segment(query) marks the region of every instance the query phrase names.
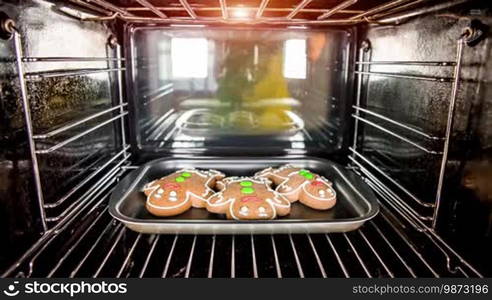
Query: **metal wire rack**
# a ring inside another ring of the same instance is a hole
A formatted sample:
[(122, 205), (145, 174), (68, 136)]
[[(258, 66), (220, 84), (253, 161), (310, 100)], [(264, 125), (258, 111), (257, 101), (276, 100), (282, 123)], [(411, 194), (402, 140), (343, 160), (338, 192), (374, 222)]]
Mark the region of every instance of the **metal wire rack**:
[[(88, 183), (96, 179), (100, 176), (104, 179), (118, 171), (119, 167), (125, 164), (129, 156), (125, 130), (124, 117), (128, 115), (127, 106), (123, 99), (122, 90), (122, 73), (125, 69), (122, 65), (121, 46), (116, 46), (116, 57), (29, 57), (23, 55), (23, 49), (21, 33), (15, 28), (13, 41), (15, 50), (17, 70), (23, 108), (33, 169), (34, 180), (36, 188), (36, 194), (43, 228), (45, 232), (52, 229), (56, 224), (62, 224), (74, 211), (78, 207), (85, 204), (88, 200), (99, 188), (98, 184), (88, 187)], [(75, 120), (54, 130), (38, 134), (34, 133), (29, 101), (29, 91), (26, 82), (58, 77), (80, 76), (97, 73), (105, 73), (108, 72), (117, 72), (118, 103), (109, 108), (95, 113), (79, 120)], [(51, 203), (45, 203), (38, 160), (39, 156), (53, 152), (90, 134), (106, 126), (113, 124), (120, 120), (121, 150), (111, 157), (57, 200)], [(53, 70), (32, 73), (24, 71), (24, 64), (31, 63), (56, 62), (91, 62), (94, 61), (108, 62), (108, 68), (87, 69)], [(89, 128), (79, 133), (62, 140), (46, 148), (39, 149), (37, 145), (44, 141), (78, 127), (91, 123)], [(107, 118), (93, 125), (93, 121), (103, 116)], [(75, 198), (74, 196), (82, 191), (87, 188), (83, 194)]]
[[(98, 189), (81, 206), (74, 210), (66, 222), (58, 224), (26, 252), (17, 262), (4, 272), (1, 276), (32, 277), (225, 277), (279, 277), (370, 277), (482, 277), (480, 273), (429, 230), (420, 231), (409, 223), (414, 221), (395, 217), (399, 210), (392, 210), (382, 203), (382, 213), (355, 232), (330, 234), (210, 236), (184, 235), (151, 235), (136, 233), (129, 230), (111, 217), (107, 211), (106, 202), (118, 179), (126, 173), (128, 168), (120, 167), (99, 181)], [(378, 193), (381, 199), (386, 198), (384, 192)]]
[[(67, 1), (94, 12), (97, 16), (89, 16), (82, 19), (89, 21), (108, 21), (118, 19), (133, 23), (197, 23), (202, 24), (225, 23), (231, 24), (240, 23), (254, 24), (258, 23), (269, 24), (330, 25), (351, 25), (363, 22), (397, 22), (409, 17), (405, 12), (431, 0), (390, 0), (372, 1), (369, 8), (363, 1), (353, 0), (341, 0), (330, 5), (332, 6), (319, 8), (314, 0), (283, 1), (265, 0), (258, 1), (257, 6), (238, 5), (234, 0), (232, 5), (226, 0), (211, 1), (204, 4), (186, 0), (172, 1), (165, 6), (158, 6), (157, 1), (147, 0), (136, 0), (139, 6), (131, 7), (115, 4), (105, 0), (69, 0)], [(417, 14), (430, 12), (438, 10), (465, 2), (467, 0), (455, 0), (433, 5), (422, 10)]]
[[(457, 96), (460, 80), (461, 63), (463, 52), (464, 38), (462, 37), (456, 42), (456, 61), (370, 61), (364, 60), (371, 48), (368, 43), (363, 43), (359, 51), (359, 61), (356, 62), (357, 86), (356, 102), (352, 116), (355, 123), (353, 137), (353, 146), (349, 148), (352, 153), (349, 157), (354, 167), (360, 170), (371, 182), (388, 195), (390, 199), (404, 211), (408, 213), (407, 217), (422, 221), (431, 222), (432, 228), (435, 228), (441, 200), (446, 169)], [(361, 104), (364, 76), (381, 76), (413, 80), (429, 80), (450, 85), (446, 128), (443, 136), (435, 136), (409, 125), (365, 108)], [(374, 162), (363, 154), (358, 144), (361, 123), (371, 127), (391, 136), (413, 147), (430, 155), (440, 156), (441, 160), (438, 180), (434, 202), (426, 202), (420, 199), (416, 195), (393, 178)], [(423, 75), (397, 74), (371, 71), (367, 69), (372, 65), (422, 66), (438, 68), (453, 68), (453, 77), (449, 78)], [(419, 143), (406, 136), (385, 127), (388, 123), (401, 129), (406, 133), (416, 135), (428, 140), (440, 143), (439, 149), (435, 148), (430, 148)], [(415, 209), (401, 198), (398, 193), (402, 193), (411, 199), (414, 204), (428, 212), (422, 213), (420, 209)], [(397, 188), (398, 192), (396, 192), (378, 179), (382, 177)], [(378, 121), (372, 121), (367, 118), (372, 117)], [(368, 170), (373, 169), (376, 174)]]

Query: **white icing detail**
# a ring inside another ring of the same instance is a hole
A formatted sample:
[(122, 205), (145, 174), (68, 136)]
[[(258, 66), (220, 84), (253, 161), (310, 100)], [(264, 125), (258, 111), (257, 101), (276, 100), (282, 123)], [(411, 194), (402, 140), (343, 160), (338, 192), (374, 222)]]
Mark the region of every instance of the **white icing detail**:
[[(238, 217), (234, 214), (233, 207), (233, 201), (229, 206), (229, 212), (233, 219), (237, 220), (241, 220), (242, 219)], [(273, 212), (272, 217), (271, 215), (270, 219), (274, 219), (276, 216), (276, 211), (273, 204), (267, 201), (266, 203), (270, 206)], [(260, 214), (261, 217), (267, 216), (267, 214), (262, 215)], [(234, 200), (236, 199), (232, 198), (234, 202)]]
[(233, 219), (238, 220), (240, 220), (240, 218), (239, 218), (235, 215), (233, 211), (233, 207), (232, 202), (229, 206), (229, 212)]
[[(146, 204), (154, 208), (164, 210), (168, 210), (178, 208), (186, 204), (190, 199), (191, 195), (192, 195), (204, 201), (208, 201), (209, 200), (200, 197), (191, 192), (187, 191), (184, 201), (176, 205), (172, 206), (164, 206), (153, 204), (151, 201), (151, 197), (155, 196), (157, 198), (161, 198), (161, 195), (159, 193), (160, 185), (154, 185), (156, 180), (144, 185), (144, 191), (149, 190), (153, 191), (148, 195), (146, 200)], [(202, 177), (206, 177), (210, 174), (214, 174), (214, 176), (225, 176), (222, 173), (215, 170), (206, 171), (202, 171), (194, 169), (184, 169), (177, 172), (188, 172), (196, 174)], [(169, 195), (170, 195), (169, 200), (174, 202), (179, 200), (176, 197), (175, 191), (171, 191)]]
[(246, 216), (247, 216), (249, 212), (249, 208), (246, 206), (241, 206), (239, 212), (241, 215)]
[(332, 193), (331, 197), (325, 198), (321, 198), (314, 195), (308, 192), (305, 187), (306, 185), (307, 184), (303, 184), (302, 187), (303, 191), (311, 197), (315, 199), (316, 200), (327, 201), (331, 201), (335, 200), (336, 196), (336, 194), (335, 190), (331, 189), (331, 193)]
[(216, 185), (219, 190), (219, 192), (221, 192), (225, 189), (226, 185), (221, 181), (218, 181)]
[(258, 210), (260, 213), (265, 213), (266, 211), (267, 210), (263, 207), (259, 207)]
[(226, 204), (235, 200), (235, 198), (230, 198), (226, 200), (228, 201), (224, 201), (224, 198), (222, 193), (218, 194), (219, 199), (214, 203), (213, 203), (210, 201), (209, 200), (213, 198), (211, 197), (207, 200), (207, 204), (210, 206), (215, 207), (222, 206)]
[(273, 168), (271, 167), (269, 167), (254, 174), (255, 177), (258, 177), (265, 176), (272, 173), (273, 172)]
[(267, 178), (265, 177), (272, 176), (278, 178), (282, 180), (284, 180), (288, 178), (277, 174), (276, 173), (284, 169), (281, 168), (274, 170), (274, 169), (270, 167), (268, 168), (254, 174), (255, 179), (257, 177), (271, 181)]
[(200, 170), (199, 170), (192, 168), (190, 169), (182, 169), (176, 172), (177, 173), (182, 173), (186, 172), (195, 174), (201, 177), (208, 177), (205, 173), (207, 172)]
[[(328, 201), (332, 201), (335, 197), (336, 199), (336, 194), (335, 190), (331, 187), (331, 182), (326, 179), (327, 178), (322, 177), (318, 178), (318, 181), (320, 181), (326, 184), (328, 189), (332, 196), (327, 198), (323, 195), (320, 193), (321, 198), (314, 195), (308, 192), (305, 187), (309, 184), (310, 184), (310, 181), (306, 181), (293, 190), (281, 192), (282, 189), (287, 189), (285, 188), (289, 186), (286, 184), (289, 179), (290, 181), (290, 176), (296, 173), (297, 173), (297, 171), (289, 174), (287, 179), (279, 185), (277, 187), (276, 191), (280, 193), (283, 196), (293, 194), (297, 192), (302, 188), (304, 192), (305, 192), (311, 197), (317, 200)], [(325, 180), (319, 180), (321, 179), (319, 178), (323, 179)]]
[(186, 204), (189, 200), (189, 195), (187, 192), (185, 200), (178, 204), (173, 206), (164, 206), (153, 204), (150, 200), (150, 195), (148, 196), (146, 204), (149, 205), (151, 207), (158, 209), (165, 210), (169, 210), (178, 208)]
[(322, 197), (324, 197), (326, 193), (324, 190), (319, 190), (318, 194)]
[[(203, 170), (191, 169), (184, 169), (177, 171), (179, 173), (186, 172), (195, 174), (203, 178), (208, 178), (204, 185), (205, 190), (204, 191), (201, 195), (198, 195), (194, 193), (190, 192), (195, 198), (197, 198), (202, 201), (206, 201), (215, 194), (214, 190), (210, 188), (210, 182), (217, 179), (217, 177), (221, 176), (225, 176), (223, 173), (216, 170), (211, 169), (207, 171)], [(207, 197), (206, 196), (210, 193), (212, 193), (213, 194)]]
[(242, 176), (234, 176), (232, 177), (228, 177), (223, 179), (222, 182), (224, 184), (229, 184), (233, 183), (247, 180), (258, 184), (264, 184), (270, 182), (268, 179), (259, 177), (261, 178), (259, 178)]
[[(275, 197), (274, 199), (276, 203), (274, 203), (271, 199), (267, 199), (266, 202), (273, 206), (275, 206), (287, 208), (291, 207), (291, 203), (286, 199), (282, 199), (281, 201), (278, 197), (283, 197), (280, 195), (275, 195)], [(282, 200), (284, 200), (284, 202), (282, 205)]]
[(214, 171), (218, 173), (219, 174), (214, 175), (209, 177), (207, 181), (204, 183), (205, 189), (204, 193), (202, 193), (201, 197), (198, 197), (203, 199), (203, 197), (204, 197), (211, 192), (214, 193), (216, 192), (210, 188), (210, 181), (218, 179), (215, 177), (222, 175), (224, 175), (223, 174), (217, 171), (213, 170)]
[[(277, 215), (275, 206), (290, 208), (290, 202), (285, 199), (277, 192), (273, 190), (269, 184), (271, 181), (265, 178), (249, 177), (243, 177), (235, 176), (225, 178), (218, 182), (219, 187), (222, 190), (214, 197), (219, 197), (219, 199), (213, 203), (209, 200), (215, 196), (210, 197), (208, 201), (208, 205), (214, 207), (220, 206), (229, 205), (229, 214), (233, 219), (237, 220), (241, 220), (242, 218), (236, 215), (233, 208), (235, 201), (238, 201), (238, 199), (230, 198), (224, 201), (223, 193), (229, 184), (247, 180), (251, 181), (258, 184), (263, 184), (264, 188), (265, 188), (275, 196), (273, 200), (269, 198), (264, 201), (270, 206), (273, 213), (269, 219), (274, 219)], [(264, 212), (259, 212), (259, 217), (267, 217), (268, 214), (265, 207), (261, 207)], [(241, 213), (242, 205), (239, 211), (239, 215), (246, 216)], [(285, 204), (282, 204), (282, 200), (284, 200)], [(282, 197), (280, 199), (277, 197)]]
[[(281, 184), (277, 187), (278, 192), (282, 195), (288, 195), (298, 192), (299, 190), (302, 186), (303, 185), (301, 185), (295, 189), (291, 189), (291, 191), (282, 192), (280, 191), (283, 187), (285, 182)], [(310, 182), (306, 182), (303, 184), (308, 183)], [(289, 180), (288, 178), (287, 180)]]
[(292, 172), (288, 174), (287, 173), (287, 178), (288, 178), (299, 173), (299, 170), (297, 170)]
[(144, 191), (151, 190), (155, 188), (154, 184), (156, 183), (156, 180), (154, 180), (144, 185), (143, 190)]
[(160, 187), (157, 191), (158, 194), (163, 194), (164, 192), (165, 191), (161, 188)]
[(266, 201), (266, 202), (270, 207), (273, 212), (272, 217), (269, 219), (273, 219), (276, 218), (277, 215), (276, 210), (273, 204), (274, 203), (269, 202), (271, 201)]

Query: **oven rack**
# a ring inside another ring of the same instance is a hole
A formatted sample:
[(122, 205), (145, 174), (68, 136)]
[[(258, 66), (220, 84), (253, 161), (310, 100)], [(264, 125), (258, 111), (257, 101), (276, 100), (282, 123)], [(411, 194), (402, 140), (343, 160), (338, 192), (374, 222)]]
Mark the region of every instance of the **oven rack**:
[(144, 101), (143, 106), (147, 106), (153, 102), (159, 100), (165, 99), (164, 97), (168, 95), (173, 92), (174, 92), (174, 84), (172, 83), (168, 83), (170, 84), (165, 84), (162, 86), (148, 93), (143, 96)]
[[(422, 233), (425, 238), (436, 247), (436, 248), (445, 258), (446, 262), (446, 266), (449, 272), (454, 273), (460, 272), (465, 275), (466, 273), (461, 266), (452, 267), (453, 260), (458, 259), (471, 270), (475, 269), (467, 262), (450, 246), (437, 234), (433, 228), (429, 227), (419, 215), (415, 215), (415, 212), (410, 208), (395, 194), (388, 190), (386, 186), (379, 181), (372, 173), (360, 165), (358, 165), (359, 169), (354, 169), (354, 171), (363, 177), (368, 185), (370, 186), (385, 204), (380, 203), (386, 212), (396, 217), (395, 214), (400, 215), (408, 224), (412, 225), (409, 229), (411, 228), (417, 232)], [(385, 205), (388, 205), (394, 213), (391, 213), (389, 208)]]
[[(354, 118), (353, 144), (349, 149), (351, 153), (348, 157), (354, 167), (366, 173), (370, 173), (370, 178), (378, 181), (378, 185), (385, 193), (390, 194), (392, 199), (398, 203), (399, 207), (410, 213), (408, 216), (416, 220), (431, 223), (432, 229), (436, 227), (442, 195), (454, 118), (457, 96), (459, 88), (462, 58), (465, 41), (468, 31), (464, 30), (464, 34), (456, 41), (456, 61), (374, 61), (366, 60), (366, 57), (370, 57), (370, 41), (363, 41), (359, 49), (355, 72), (357, 81), (356, 88), (356, 102), (353, 106), (354, 112), (351, 116)], [(428, 80), (448, 85), (450, 89), (447, 116), (447, 123), (442, 136), (437, 136), (421, 130), (413, 126), (373, 111), (362, 105), (362, 96), (364, 88), (364, 80), (367, 76), (379, 76), (410, 80)], [(440, 167), (434, 201), (430, 202), (423, 201), (411, 191), (389, 175), (385, 170), (363, 154), (364, 148), (358, 144), (360, 125), (365, 125), (384, 133), (432, 156), (440, 157)], [(375, 72), (368, 69), (373, 65), (410, 66), (419, 66), (443, 69), (452, 67), (453, 76), (449, 78), (441, 76)], [(433, 147), (425, 146), (406, 135), (418, 136), (432, 143)], [(379, 175), (397, 188), (398, 193), (384, 183), (378, 180)], [(405, 131), (404, 135), (387, 128), (388, 123)], [(414, 205), (410, 205), (400, 197), (399, 192), (407, 196)], [(364, 166), (374, 169), (378, 176), (371, 173)], [(369, 117), (376, 120), (372, 122)]]
[[(127, 105), (123, 98), (122, 85), (122, 73), (125, 69), (122, 65), (123, 60), (120, 46), (114, 43), (114, 39), (109, 39), (110, 46), (115, 46), (116, 57), (45, 57), (23, 56), (23, 49), (22, 36), (18, 28), (12, 28), (15, 53), (15, 60), (17, 71), (29, 145), (35, 186), (40, 218), (44, 233), (67, 221), (73, 210), (86, 202), (93, 193), (97, 191), (100, 186), (93, 181), (103, 174), (107, 173), (100, 180), (107, 178), (108, 174), (113, 174), (128, 161), (130, 146), (126, 144), (125, 118), (128, 114)], [(43, 133), (34, 133), (33, 122), (30, 109), (28, 81), (36, 81), (51, 78), (81, 76), (98, 73), (109, 73), (117, 73), (118, 101), (109, 108), (95, 112), (90, 115), (57, 128)], [(38, 162), (39, 157), (56, 151), (102, 128), (111, 125), (119, 125), (119, 137), (121, 141), (121, 148), (104, 161), (98, 160), (90, 167), (94, 170), (63, 195), (50, 203), (45, 203), (45, 197), (41, 180), (41, 172)], [(97, 62), (95, 61), (107, 62), (108, 68), (79, 69), (49, 70), (37, 72), (25, 72), (25, 64), (35, 63), (80, 62)], [(90, 127), (80, 132), (55, 143), (51, 142), (50, 139), (68, 131), (90, 123)], [(98, 120), (104, 116), (104, 119), (93, 124), (96, 119)], [(101, 164), (96, 166), (96, 162)]]
[[(341, 0), (331, 7), (323, 8), (312, 8), (308, 7), (314, 0), (298, 0), (294, 4), (290, 3), (285, 4), (275, 2), (275, 6), (269, 6), (275, 1), (263, 0), (256, 6), (234, 6), (228, 5), (227, 0), (218, 0), (208, 6), (200, 3), (191, 3), (187, 0), (180, 0), (165, 6), (159, 6), (154, 0), (136, 0), (139, 6), (133, 7), (118, 6), (106, 0), (69, 0), (71, 3), (94, 12), (97, 16), (80, 17), (74, 13), (73, 17), (86, 21), (109, 21), (120, 19), (126, 22), (134, 23), (209, 24), (225, 23), (230, 24), (269, 24), (292, 25), (352, 25), (364, 22), (373, 23), (398, 23), (405, 19), (419, 15), (440, 10), (463, 3), (469, 0), (454, 0), (436, 4), (425, 8), (418, 7), (431, 0), (390, 0), (378, 2), (371, 7), (363, 9), (352, 9), (354, 5), (362, 3), (362, 1), (354, 0)], [(218, 17), (207, 16), (203, 13), (221, 13)], [(187, 16), (173, 15), (177, 12), (185, 12)], [(307, 13), (314, 15), (313, 19), (306, 17)], [(343, 17), (331, 18), (338, 15), (343, 15)], [(151, 15), (143, 15), (141, 13), (150, 13)]]
[[(183, 126), (176, 124), (183, 114), (172, 108), (161, 115), (153, 117), (143, 121), (139, 126), (141, 128), (142, 140), (146, 143), (152, 144), (160, 148), (164, 148), (170, 143), (174, 143), (178, 144), (182, 151), (197, 152), (206, 151), (205, 140), (205, 136), (191, 136), (183, 133)], [(320, 140), (326, 141), (332, 145), (337, 145), (336, 137), (337, 135), (336, 128), (330, 122), (320, 117), (312, 120), (303, 120), (312, 126), (304, 126), (298, 130), (296, 134), (276, 137), (286, 144), (285, 150), (292, 154), (302, 154), (306, 153), (307, 143), (314, 143)], [(302, 146), (293, 147), (293, 143), (300, 143)], [(209, 141), (214, 139), (208, 136)], [(313, 127), (308, 129), (307, 127)]]
[(384, 203), (391, 203), (384, 194), (375, 189), (382, 201), (380, 214), (357, 231), (346, 233), (291, 235), (150, 235), (133, 232), (110, 216), (107, 209), (107, 201), (118, 180), (135, 166), (120, 167), (101, 180), (98, 190), (77, 208), (73, 209), (68, 219), (59, 223), (44, 235), (19, 259), (8, 269), (2, 273), (2, 277), (229, 277), (347, 277), (482, 277), (481, 273), (469, 264), (430, 229), (421, 232), (409, 225), (408, 219), (400, 219)]

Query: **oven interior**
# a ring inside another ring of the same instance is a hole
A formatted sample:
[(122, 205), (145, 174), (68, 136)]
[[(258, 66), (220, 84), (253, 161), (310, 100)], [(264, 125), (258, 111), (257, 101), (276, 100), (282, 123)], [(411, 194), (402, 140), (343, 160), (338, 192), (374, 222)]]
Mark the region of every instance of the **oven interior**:
[[(5, 242), (0, 255), (2, 277), (479, 277), (492, 275), (492, 193), (491, 189), (492, 101), (492, 73), (489, 31), (492, 11), (485, 1), (449, 0), (329, 0), (206, 0), (125, 0), (13, 1), (0, 1), (1, 41), (0, 86), (0, 170), (1, 234)], [(293, 160), (306, 157), (319, 157), (335, 161), (360, 176), (378, 197), (380, 213), (355, 232), (319, 234), (221, 235), (144, 234), (131, 231), (108, 214), (108, 200), (117, 183), (133, 170), (155, 158), (263, 158), (272, 156)], [(260, 116), (253, 121), (249, 110)]]

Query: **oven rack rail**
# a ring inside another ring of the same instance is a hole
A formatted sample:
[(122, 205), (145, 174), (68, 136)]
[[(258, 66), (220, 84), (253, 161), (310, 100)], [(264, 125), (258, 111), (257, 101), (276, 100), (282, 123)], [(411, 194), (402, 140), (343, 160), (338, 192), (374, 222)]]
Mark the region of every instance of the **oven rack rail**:
[[(202, 153), (214, 146), (205, 145), (203, 137), (197, 136), (190, 136), (182, 132), (182, 127), (176, 125), (177, 116), (169, 111), (164, 115), (157, 118), (151, 118), (148, 122), (144, 122), (147, 128), (143, 132), (145, 142), (160, 149), (165, 149), (167, 145), (174, 144), (179, 145), (179, 150), (183, 153)], [(322, 146), (327, 146), (336, 145), (335, 135), (337, 134), (332, 129), (320, 126), (327, 123), (322, 118), (313, 121), (317, 129), (313, 129), (309, 130), (305, 128), (300, 129), (299, 132), (291, 136), (280, 137), (286, 146), (281, 150), (290, 154), (295, 154), (299, 155), (306, 154), (306, 148), (309, 148), (308, 143), (314, 143), (322, 139), (327, 141)], [(158, 124), (151, 124), (155, 119)], [(316, 144), (320, 147), (322, 144)]]
[(381, 198), (381, 213), (358, 230), (347, 233), (290, 235), (216, 235), (151, 235), (132, 232), (111, 217), (107, 209), (107, 202), (118, 180), (135, 166), (120, 167), (100, 181), (99, 188), (83, 203), (72, 211), (70, 218), (47, 232), (19, 259), (3, 273), (2, 277), (194, 277), (269, 277), (273, 278), (290, 277), (458, 277), (482, 277), (481, 273), (464, 260), (436, 234), (431, 230), (419, 231), (409, 225), (408, 220), (395, 217), (399, 210), (391, 210), (386, 206), (391, 204), (385, 195), (375, 190)]
[[(115, 48), (116, 57), (44, 57), (24, 56), (21, 32), (16, 27), (12, 28), (13, 36), (13, 44), (15, 51), (15, 60), (12, 60), (16, 65), (23, 109), (28, 139), (37, 199), (42, 226), (45, 233), (58, 225), (63, 224), (78, 206), (84, 204), (87, 200), (100, 187), (93, 182), (105, 172), (103, 179), (117, 171), (122, 166), (127, 163), (130, 156), (128, 151), (130, 147), (126, 142), (125, 119), (128, 115), (127, 104), (124, 100), (122, 87), (123, 83), (122, 72), (126, 70), (122, 65), (123, 60), (121, 46), (116, 43), (114, 39), (108, 39), (108, 45)], [(34, 132), (29, 100), (29, 90), (28, 81), (35, 81), (52, 78), (79, 76), (108, 72), (116, 74), (117, 92), (118, 96), (117, 103), (106, 109), (98, 111), (81, 119), (73, 121), (58, 128), (41, 133)], [(52, 153), (106, 126), (119, 126), (114, 128), (121, 141), (121, 148), (104, 161), (96, 160), (100, 165), (91, 165), (92, 171), (62, 196), (49, 203), (45, 203), (45, 197), (41, 180), (41, 172), (38, 162), (39, 158), (44, 155)], [(25, 72), (26, 64), (34, 63), (81, 62), (97, 62), (107, 62), (108, 68), (50, 70), (35, 72)], [(89, 128), (65, 138), (60, 141), (52, 142), (52, 138), (84, 125)], [(74, 197), (84, 191), (80, 196)]]
[[(380, 188), (390, 195), (408, 215), (407, 216), (430, 224), (432, 228), (436, 228), (442, 196), (452, 132), (457, 97), (461, 80), (460, 76), (463, 52), (468, 30), (464, 29), (464, 34), (456, 41), (456, 61), (370, 61), (365, 58), (370, 56), (371, 49), (369, 41), (363, 41), (360, 46), (356, 63), (356, 98), (355, 103), (352, 107), (354, 111), (351, 116), (354, 120), (353, 143), (349, 149), (351, 153), (348, 157), (354, 167), (369, 172), (364, 166), (374, 169), (376, 173), (369, 176), (378, 181)], [(378, 76), (395, 78), (405, 80), (429, 80), (449, 86), (450, 91), (449, 95), (446, 126), (442, 135), (431, 134), (413, 126), (376, 112), (364, 106), (362, 100), (365, 88), (364, 83), (365, 77)], [(363, 153), (365, 149), (358, 143), (361, 125), (367, 126), (394, 138), (416, 149), (434, 157), (440, 157), (440, 166), (435, 195), (433, 201), (424, 201), (386, 172), (383, 167), (379, 166)], [(441, 70), (451, 68), (453, 73), (452, 77), (447, 77), (432, 75), (422, 75), (379, 72), (371, 71), (369, 67), (378, 65), (429, 67)], [(382, 182), (378, 180), (378, 176), (388, 181), (397, 188), (398, 193)], [(433, 146), (431, 147), (415, 140), (417, 135)], [(398, 132), (393, 129), (386, 127), (387, 124), (400, 129), (404, 134)], [(397, 195), (400, 193), (410, 200), (410, 204)]]
[[(415, 212), (403, 201), (376, 177), (369, 171), (361, 165), (359, 163), (357, 168), (352, 169), (362, 177), (365, 181), (373, 190), (380, 199), (380, 204), (387, 213), (395, 218), (402, 219), (406, 221), (405, 223), (412, 226), (407, 228), (412, 229), (422, 234), (445, 258), (446, 262), (446, 266), (449, 272), (454, 273), (460, 272), (463, 274), (467, 273), (459, 266), (452, 267), (453, 260), (458, 260), (476, 275), (480, 275), (480, 273), (457, 253), (450, 245), (446, 243), (432, 227), (428, 226), (420, 216), (415, 214)], [(402, 218), (399, 218), (395, 215), (398, 215)]]
[[(186, 0), (180, 0), (178, 5), (158, 6), (151, 0), (136, 0), (139, 6), (133, 7), (121, 7), (104, 0), (69, 0), (71, 3), (89, 10), (98, 16), (91, 16), (81, 17), (77, 14), (73, 14), (73, 17), (87, 21), (111, 21), (117, 19), (132, 23), (211, 24), (223, 23), (228, 24), (269, 24), (292, 25), (354, 25), (362, 22), (375, 23), (398, 23), (407, 18), (448, 8), (463, 3), (469, 0), (452, 0), (422, 8), (417, 7), (431, 0), (390, 0), (365, 10), (349, 9), (361, 0), (341, 0), (332, 7), (317, 9), (307, 7), (314, 0), (298, 0), (293, 7), (269, 7), (270, 0), (262, 0), (257, 7), (245, 6), (229, 6), (226, 0), (217, 1), (218, 5), (205, 6), (190, 3)], [(197, 12), (220, 12), (220, 17), (211, 17), (199, 16)], [(314, 19), (296, 18), (302, 13), (314, 13), (318, 16)], [(168, 12), (175, 12), (182, 11), (186, 12), (186, 17), (167, 16)], [(153, 16), (144, 17), (137, 14), (141, 12), (151, 12)], [(336, 14), (349, 15), (343, 18), (330, 18)], [(285, 13), (281, 16), (273, 17), (270, 13)], [(246, 12), (247, 17), (235, 12), (242, 11)]]

